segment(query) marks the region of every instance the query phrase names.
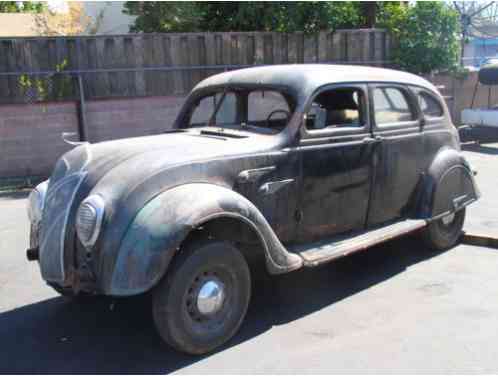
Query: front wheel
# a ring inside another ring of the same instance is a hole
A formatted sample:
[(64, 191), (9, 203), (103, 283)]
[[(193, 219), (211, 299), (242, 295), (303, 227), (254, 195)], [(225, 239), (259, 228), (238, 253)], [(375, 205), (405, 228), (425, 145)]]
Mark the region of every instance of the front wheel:
[(462, 233), (462, 230), (465, 218), (465, 208), (462, 209), (432, 222), (424, 229), (424, 231), (422, 235), (425, 242), (431, 249), (438, 250), (444, 250), (449, 248), (456, 244)]
[(240, 326), (246, 313), (250, 297), (251, 282), (249, 269), (246, 260), (239, 250), (226, 241), (208, 241), (203, 243), (194, 244), (181, 250), (167, 274), (155, 289), (153, 295), (153, 315), (156, 326), (163, 340), (176, 349), (180, 351), (192, 354), (203, 354), (213, 350), (227, 341), (234, 335)]

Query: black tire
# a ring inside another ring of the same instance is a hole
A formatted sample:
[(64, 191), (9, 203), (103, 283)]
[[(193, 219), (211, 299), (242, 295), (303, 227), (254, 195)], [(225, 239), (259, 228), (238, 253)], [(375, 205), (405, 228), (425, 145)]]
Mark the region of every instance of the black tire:
[(68, 302), (71, 302), (84, 303), (88, 301), (91, 301), (97, 298), (97, 295), (84, 292), (81, 292), (75, 295), (72, 289), (65, 289), (61, 287), (55, 286), (50, 286), (58, 293), (60, 294), (62, 298)]
[(431, 222), (424, 230), (422, 234), (423, 239), (427, 246), (434, 250), (445, 250), (455, 245), (459, 239), (462, 233), (462, 230), (465, 218), (465, 208), (464, 208), (455, 213), (451, 221), (447, 223), (447, 219), (443, 218)]
[[(244, 318), (249, 304), (251, 289), (251, 282), (250, 273), (246, 260), (239, 250), (228, 242), (211, 240), (203, 242), (194, 243), (182, 250), (174, 260), (167, 274), (153, 292), (153, 315), (157, 330), (165, 342), (179, 351), (191, 354), (203, 354), (211, 351), (228, 341), (238, 330)], [(220, 306), (211, 313), (204, 314), (199, 303), (199, 293), (209, 282), (215, 282), (220, 289)]]

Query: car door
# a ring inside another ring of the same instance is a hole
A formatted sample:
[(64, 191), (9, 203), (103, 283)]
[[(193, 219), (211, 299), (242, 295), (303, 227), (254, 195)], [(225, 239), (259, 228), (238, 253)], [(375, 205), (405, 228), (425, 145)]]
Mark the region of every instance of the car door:
[(372, 187), (372, 199), (368, 216), (368, 226), (373, 227), (408, 216), (416, 194), (417, 185), (420, 180), (422, 170), (421, 161), (424, 153), (420, 118), (416, 99), (411, 91), (403, 85), (387, 84), (369, 85), (372, 129), (374, 137), (379, 141), (374, 158), (375, 170), (374, 183)]
[(299, 242), (307, 242), (321, 239), (350, 231), (364, 229), (368, 207), (372, 175), (372, 158), (375, 142), (371, 135), (369, 118), (368, 93), (366, 85), (333, 85), (322, 89), (316, 94), (307, 106), (301, 131), (301, 137), (297, 148), (301, 164), (301, 187), (299, 205), (299, 222), (297, 238)]

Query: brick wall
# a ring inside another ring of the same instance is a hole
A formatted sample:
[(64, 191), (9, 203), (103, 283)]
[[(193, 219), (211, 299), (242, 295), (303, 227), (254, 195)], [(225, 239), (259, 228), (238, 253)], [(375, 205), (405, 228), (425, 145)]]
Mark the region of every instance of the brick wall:
[(96, 142), (121, 138), (157, 134), (170, 128), (183, 102), (184, 97), (169, 96), (165, 97), (157, 97), (126, 99), (91, 101), (87, 102), (87, 114), (86, 118), (87, 122), (88, 140), (91, 142)]
[[(71, 102), (53, 103), (18, 105), (0, 105), (0, 179), (30, 176), (48, 176), (58, 158), (73, 147), (64, 142), (61, 137), (63, 132), (77, 132), (78, 128), (77, 108), (75, 103)], [(170, 128), (183, 101), (183, 97), (168, 96), (170, 97), (129, 98), (114, 100), (87, 101), (87, 124), (89, 142), (96, 142), (121, 138), (155, 134)]]
[(63, 142), (60, 135), (64, 132), (77, 132), (77, 126), (76, 105), (70, 102), (52, 103), (30, 105), (6, 105), (0, 106), (0, 178), (29, 176), (34, 175), (47, 175), (52, 168), (54, 163), (60, 155), (69, 150), (71, 146)]

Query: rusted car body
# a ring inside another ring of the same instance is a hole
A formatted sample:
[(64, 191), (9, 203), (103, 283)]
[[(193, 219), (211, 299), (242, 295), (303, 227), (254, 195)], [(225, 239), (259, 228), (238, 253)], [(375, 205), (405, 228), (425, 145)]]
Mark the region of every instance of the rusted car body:
[[(186, 243), (193, 244), (200, 238), (220, 239), (235, 245), (248, 260), (254, 255), (271, 274), (285, 273), (304, 267), (312, 267), (391, 238), (427, 227), (443, 219), (449, 227), (456, 215), (479, 196), (471, 168), (460, 152), (459, 140), (443, 99), (434, 86), (418, 76), (387, 69), (333, 65), (290, 65), (252, 68), (215, 75), (199, 83), (188, 97), (171, 130), (160, 135), (81, 145), (61, 157), (50, 179), (32, 193), (30, 213), (32, 227), (30, 259), (38, 259), (43, 279), (62, 293), (87, 293), (123, 296), (140, 294), (159, 287)], [(229, 293), (220, 289), (226, 285), (213, 279), (199, 287), (196, 312), (214, 314)], [(165, 339), (181, 350), (194, 353), (209, 351), (231, 336), (233, 331), (225, 339), (203, 347), (186, 346), (164, 334)], [(211, 311), (201, 308), (200, 297), (209, 282), (211, 288)], [(209, 109), (207, 117), (197, 113), (203, 105)]]

